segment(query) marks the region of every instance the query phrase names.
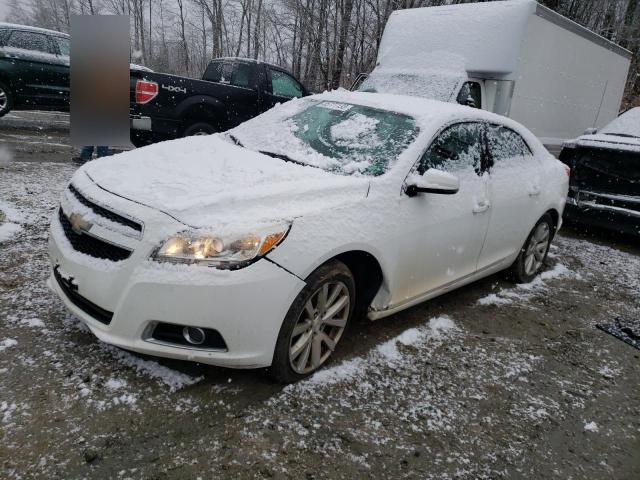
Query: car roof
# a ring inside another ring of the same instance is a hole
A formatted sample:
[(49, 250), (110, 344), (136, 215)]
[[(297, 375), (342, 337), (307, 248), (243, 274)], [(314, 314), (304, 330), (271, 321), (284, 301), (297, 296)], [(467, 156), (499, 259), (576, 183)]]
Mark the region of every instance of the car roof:
[(487, 111), (454, 103), (413, 96), (381, 93), (355, 92), (341, 89), (311, 96), (316, 99), (339, 101), (346, 103), (352, 103), (408, 115), (414, 118), (420, 123), (443, 123), (450, 119), (464, 119), (473, 120), (515, 125), (519, 129), (525, 128), (510, 119)]
[(65, 33), (53, 30), (37, 27), (17, 24), (2, 22), (0, 22), (0, 29), (8, 29), (26, 31), (41, 33), (62, 37), (69, 38), (69, 35)]

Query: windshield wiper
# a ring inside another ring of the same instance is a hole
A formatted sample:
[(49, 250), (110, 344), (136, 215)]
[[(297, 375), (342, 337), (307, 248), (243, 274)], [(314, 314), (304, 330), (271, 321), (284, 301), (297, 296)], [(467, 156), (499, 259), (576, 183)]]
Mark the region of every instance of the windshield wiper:
[(228, 136), (237, 146), (244, 147), (244, 145), (232, 134), (228, 134)]
[(622, 133), (611, 133), (607, 132), (603, 134), (607, 135), (616, 136), (630, 138), (640, 138), (640, 136), (630, 134)]
[(259, 153), (266, 155), (271, 157), (280, 159), (286, 162), (292, 163), (303, 166), (313, 166), (311, 167), (320, 168), (293, 159), (290, 157), (286, 155), (273, 152), (265, 151), (259, 151)]

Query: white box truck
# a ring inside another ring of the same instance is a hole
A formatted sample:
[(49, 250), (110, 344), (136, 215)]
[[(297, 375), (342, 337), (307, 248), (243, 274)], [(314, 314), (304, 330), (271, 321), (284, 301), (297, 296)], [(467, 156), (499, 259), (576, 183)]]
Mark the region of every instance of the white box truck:
[(590, 128), (602, 127), (618, 115), (631, 60), (631, 52), (541, 5), (533, 0), (511, 0), (400, 10), (392, 13), (386, 25), (379, 48), (376, 67), (367, 78), (355, 87), (360, 90), (414, 95), (467, 104), (513, 118), (528, 127), (553, 151), (558, 149), (565, 140), (577, 137)]

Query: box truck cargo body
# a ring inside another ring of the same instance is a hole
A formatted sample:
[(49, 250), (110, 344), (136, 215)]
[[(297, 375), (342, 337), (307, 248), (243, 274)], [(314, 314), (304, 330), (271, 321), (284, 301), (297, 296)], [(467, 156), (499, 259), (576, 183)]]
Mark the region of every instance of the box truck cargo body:
[(558, 147), (565, 140), (579, 136), (587, 129), (602, 127), (618, 115), (631, 60), (631, 53), (623, 48), (532, 0), (513, 0), (400, 10), (392, 13), (385, 28), (378, 53), (376, 67), (360, 86), (360, 90), (414, 95), (467, 104), (513, 118), (528, 127), (549, 147)]

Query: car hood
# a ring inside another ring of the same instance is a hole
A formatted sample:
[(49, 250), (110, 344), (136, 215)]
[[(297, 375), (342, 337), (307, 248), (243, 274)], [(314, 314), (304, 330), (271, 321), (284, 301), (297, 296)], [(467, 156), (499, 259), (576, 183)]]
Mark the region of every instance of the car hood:
[(574, 143), (583, 147), (588, 147), (636, 152), (640, 152), (640, 138), (599, 133), (601, 134), (589, 135), (584, 135), (578, 138)]
[(114, 194), (163, 212), (189, 226), (199, 228), (230, 226), (287, 220), (319, 210), (334, 208), (365, 198), (369, 185), (369, 179), (335, 175), (316, 168), (286, 162), (231, 144), (220, 135), (191, 137), (157, 144), (90, 162), (80, 169), (76, 175), (84, 173), (101, 188)]

